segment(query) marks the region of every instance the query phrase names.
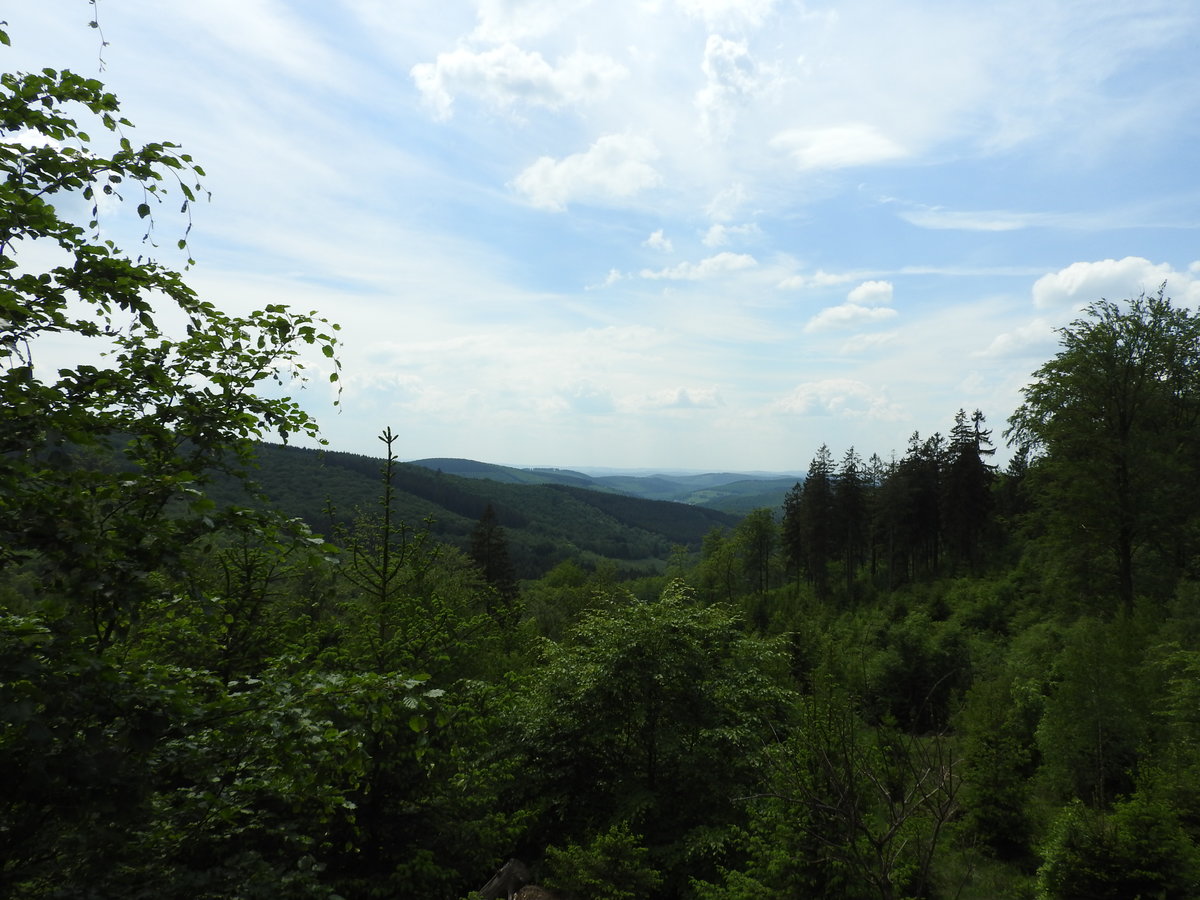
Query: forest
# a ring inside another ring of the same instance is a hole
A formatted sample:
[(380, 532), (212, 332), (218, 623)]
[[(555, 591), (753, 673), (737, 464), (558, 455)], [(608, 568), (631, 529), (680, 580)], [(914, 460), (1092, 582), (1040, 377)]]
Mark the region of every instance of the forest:
[[(381, 435), (370, 498), (330, 498), (343, 514), (287, 511), (265, 488), (287, 452), (261, 442), (320, 437), (316, 422), (287, 394), (311, 372), (310, 353), (338, 364), (337, 325), (277, 304), (237, 317), (196, 295), (179, 271), (102, 237), (99, 202), (132, 202), (146, 224), (203, 196), (203, 169), (173, 143), (133, 144), (117, 99), (97, 80), (51, 69), (0, 75), (0, 616), (0, 896), (16, 898), (471, 898), (508, 859), (520, 859), (542, 896), (574, 900), (749, 900), (753, 898), (1195, 898), (1200, 886), (1200, 316), (1160, 291), (1093, 303), (1066, 329), (1002, 428), (977, 411), (947, 411), (947, 433), (912, 437), (900, 458), (820, 446), (781, 505), (734, 515), (592, 491), (486, 482), (487, 503), (446, 474), (438, 503), (464, 501), (448, 531), (403, 487), (420, 479), (400, 463), (403, 423)], [(546, 534), (547, 567), (517, 570), (508, 533), (568, 507), (576, 537)], [(45, 337), (73, 339), (84, 362), (53, 371), (36, 359)], [(1003, 469), (991, 462), (1000, 445), (1013, 452)], [(614, 560), (636, 557), (648, 565), (624, 571)]]

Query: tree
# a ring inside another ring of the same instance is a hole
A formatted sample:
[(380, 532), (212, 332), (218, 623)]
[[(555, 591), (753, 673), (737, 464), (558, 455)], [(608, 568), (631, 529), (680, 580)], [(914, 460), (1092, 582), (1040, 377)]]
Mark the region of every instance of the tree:
[(965, 410), (959, 409), (951, 433), (943, 487), (943, 523), (946, 547), (951, 558), (974, 571), (981, 562), (983, 541), (993, 508), (992, 494), (993, 470), (985, 460), (995, 452), (990, 443), (991, 432), (983, 427), (985, 420), (981, 411), (976, 410), (968, 421)]
[(772, 510), (768, 508), (761, 508), (752, 511), (739, 523), (735, 530), (734, 537), (742, 553), (742, 562), (744, 573), (748, 576), (751, 588), (760, 598), (765, 595), (770, 586), (772, 562), (776, 539), (777, 529)]
[(832, 456), (827, 446), (823, 444), (811, 462), (803, 486), (800, 501), (800, 541), (804, 551), (804, 567), (818, 598), (825, 599), (829, 596), (829, 565), (832, 560), (836, 544), (835, 529), (834, 483), (835, 479)]
[[(308, 890), (289, 877), (318, 841), (312, 831), (288, 832), (304, 816), (318, 829), (347, 787), (321, 778), (357, 753), (351, 728), (336, 724), (321, 687), (279, 668), (271, 677), (241, 682), (145, 655), (130, 635), (149, 609), (185, 599), (194, 545), (221, 528), (268, 536), (277, 525), (240, 509), (219, 513), (200, 491), (209, 472), (246, 470), (257, 438), (318, 437), (316, 422), (272, 386), (303, 377), (310, 346), (337, 377), (335, 325), (273, 304), (239, 318), (198, 297), (178, 271), (150, 257), (126, 253), (104, 234), (100, 200), (129, 201), (151, 235), (155, 210), (170, 200), (186, 214), (201, 191), (202, 169), (171, 142), (133, 143), (117, 99), (96, 80), (48, 69), (0, 75), (0, 565), (0, 589), (18, 599), (0, 618), (0, 762), (17, 790), (0, 799), (0, 889), (6, 896), (127, 895), (131, 884), (169, 897), (171, 872), (186, 870), (187, 837), (230, 854), (204, 863), (228, 883), (207, 885), (219, 895), (238, 882), (250, 896), (269, 882), (280, 897)], [(68, 339), (78, 361), (54, 370), (43, 359), (46, 336)], [(389, 676), (368, 689), (420, 707), (409, 680)], [(275, 827), (288, 803), (301, 810), (287, 827)], [(87, 132), (111, 133), (110, 153)], [(181, 319), (182, 333), (170, 336), (163, 322)], [(91, 207), (77, 222), (70, 211)]]
[(770, 735), (770, 723), (784, 721), (791, 696), (781, 685), (786, 661), (779, 642), (746, 636), (741, 622), (721, 605), (698, 606), (685, 585), (676, 581), (655, 601), (644, 603), (625, 597), (587, 614), (561, 644), (543, 643), (544, 658), (515, 702), (512, 718), (504, 731), (523, 760), (525, 802), (533, 811), (537, 826), (528, 841), (534, 846), (572, 842), (582, 845), (613, 828), (627, 824), (643, 836), (652, 867), (664, 873), (665, 891), (647, 896), (676, 896), (690, 869), (687, 860), (713, 859), (719, 852), (713, 833), (735, 814), (732, 796), (753, 782), (753, 754)]
[[(1039, 487), (1040, 512), (1052, 541), (1077, 561), (1084, 590), (1095, 580), (1127, 610), (1132, 609), (1141, 572), (1139, 552), (1149, 549), (1161, 564), (1176, 572), (1191, 555), (1192, 546), (1185, 527), (1195, 516), (1191, 499), (1198, 466), (1196, 431), (1200, 415), (1200, 316), (1172, 305), (1163, 285), (1155, 296), (1142, 294), (1124, 304), (1101, 300), (1086, 307), (1085, 316), (1060, 329), (1060, 351), (1033, 374), (1034, 381), (1023, 390), (1024, 401), (1011, 418), (1006, 435), (1012, 444), (1028, 446), (1037, 455), (1030, 470)], [(1099, 580), (1088, 571), (1093, 559), (1108, 560)]]
[[(929, 896), (934, 861), (948, 825), (958, 815), (960, 778), (953, 746), (943, 732), (920, 738), (883, 727), (867, 729), (846, 694), (828, 682), (800, 701), (798, 721), (787, 739), (767, 748), (767, 770), (762, 792), (747, 798), (760, 803), (791, 845), (767, 849), (768, 859), (782, 850), (790, 856), (787, 881), (777, 886), (775, 896), (830, 896), (892, 898)], [(750, 868), (776, 868), (765, 860), (752, 860)]]
[(855, 575), (863, 563), (868, 530), (867, 501), (868, 484), (861, 457), (851, 447), (844, 456), (835, 479), (834, 490), (836, 517), (840, 534), (839, 556), (843, 561), (847, 598), (852, 598)]
[[(509, 556), (507, 539), (491, 503), (488, 503), (470, 537), (469, 555), (479, 568), (485, 580), (496, 592), (503, 608), (509, 608), (518, 595), (517, 579)], [(489, 610), (500, 619), (504, 618), (502, 609)]]
[[(71, 598), (71, 605), (102, 645), (120, 633), (148, 590), (145, 574), (177, 557), (189, 541), (213, 527), (212, 511), (196, 489), (213, 468), (237, 468), (248, 462), (255, 440), (267, 435), (317, 437), (317, 425), (292, 399), (267, 396), (261, 386), (303, 376), (305, 345), (313, 345), (336, 369), (334, 324), (272, 304), (243, 317), (229, 316), (195, 294), (178, 272), (152, 258), (130, 256), (103, 235), (99, 200), (130, 200), (152, 231), (155, 210), (177, 192), (185, 214), (201, 191), (202, 169), (169, 141), (133, 145), (116, 97), (95, 80), (47, 68), (40, 73), (0, 75), (0, 457), (0, 561), (37, 570), (45, 589)], [(37, 360), (41, 337), (74, 336), (81, 362), (52, 372)], [(82, 111), (99, 130), (113, 133), (118, 149), (106, 156), (75, 117)], [(184, 335), (170, 337), (160, 324), (172, 309), (183, 316)], [(82, 201), (91, 207), (91, 216), (80, 224), (63, 216)], [(63, 259), (39, 272), (40, 259)]]
[(797, 481), (784, 497), (781, 530), (781, 543), (785, 561), (788, 571), (795, 574), (798, 584), (804, 573), (804, 542), (802, 512), (803, 484)]

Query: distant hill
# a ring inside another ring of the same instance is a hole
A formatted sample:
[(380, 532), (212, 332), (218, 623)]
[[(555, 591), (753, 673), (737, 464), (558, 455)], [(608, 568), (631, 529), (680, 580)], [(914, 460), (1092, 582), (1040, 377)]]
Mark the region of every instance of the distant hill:
[(470, 478), (480, 478), (504, 483), (525, 484), (563, 484), (601, 489), (596, 480), (585, 474), (568, 470), (540, 468), (523, 469), (480, 462), (474, 460), (451, 458), (433, 458), (413, 461), (409, 464), (434, 470), (440, 473)]
[(621, 494), (644, 499), (675, 502), (743, 515), (758, 507), (781, 507), (785, 493), (800, 479), (790, 475), (730, 473), (654, 474), (612, 474), (592, 475), (567, 469), (509, 467), (470, 460), (441, 458), (416, 460), (412, 464), (448, 474), (514, 484), (533, 484), (562, 485)]
[[(741, 516), (705, 506), (655, 500), (624, 494), (583, 474), (561, 470), (525, 470), (468, 461), (446, 459), (397, 464), (393, 483), (396, 491), (394, 507), (401, 520), (417, 528), (428, 518), (432, 532), (440, 539), (466, 549), (471, 531), (490, 502), (507, 534), (512, 559), (520, 577), (537, 577), (564, 560), (591, 561), (612, 560), (623, 574), (648, 574), (661, 571), (676, 544), (696, 551), (711, 528), (732, 528)], [(379, 507), (382, 459), (354, 454), (261, 444), (254, 478), (268, 497), (285, 513), (303, 518), (315, 531), (326, 534)], [(231, 482), (217, 482), (209, 492), (220, 502), (246, 502)]]

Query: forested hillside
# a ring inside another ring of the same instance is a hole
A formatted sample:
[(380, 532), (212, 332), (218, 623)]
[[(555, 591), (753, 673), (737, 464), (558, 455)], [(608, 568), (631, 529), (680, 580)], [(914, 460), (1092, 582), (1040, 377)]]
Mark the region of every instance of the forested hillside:
[[(901, 459), (821, 446), (784, 502), (737, 519), (565, 485), (487, 485), (401, 464), (396, 434), (384, 432), (380, 459), (262, 447), (264, 438), (319, 434), (308, 414), (273, 388), (278, 371), (302, 375), (306, 348), (337, 360), (337, 326), (277, 305), (232, 317), (196, 295), (178, 272), (107, 242), (86, 210), (115, 183), (149, 220), (159, 200), (188, 207), (204, 173), (173, 144), (132, 144), (117, 100), (96, 81), (50, 70), (0, 81), (0, 772), (0, 896), (16, 898), (466, 898), (511, 857), (552, 897), (580, 900), (759, 900), (763, 898), (1192, 898), (1200, 885), (1200, 316), (1159, 294), (1094, 303), (1066, 330), (1003, 427), (977, 413), (947, 411), (947, 434), (913, 435)], [(70, 336), (83, 347), (78, 364), (55, 371), (37, 361), (45, 336)], [(522, 579), (512, 563), (543, 540), (556, 566)], [(666, 557), (664, 571), (627, 581), (612, 560)], [(270, 501), (326, 504), (335, 508), (327, 530), (308, 524), (324, 510), (278, 512)], [(1002, 472), (990, 462), (1000, 440), (1015, 450)], [(259, 478), (266, 496), (228, 484)], [(32, 145), (13, 138), (31, 130), (52, 139)]]
[[(561, 484), (534, 481), (500, 481), (447, 474), (420, 465), (400, 463), (391, 468), (392, 507), (399, 520), (419, 525), (440, 541), (466, 551), (479, 520), (489, 505), (505, 532), (509, 555), (517, 576), (537, 578), (568, 559), (592, 567), (605, 564), (624, 577), (661, 574), (676, 547), (688, 552), (699, 551), (704, 536), (715, 527), (732, 527), (737, 516), (686, 504), (652, 500)], [(256, 490), (266, 499), (258, 504), (301, 519), (314, 531), (330, 535), (352, 526), (377, 507), (382, 460), (340, 452), (311, 450), (261, 443), (255, 448), (251, 472), (256, 489), (248, 490), (236, 477), (215, 478), (206, 493), (222, 504), (254, 504)]]

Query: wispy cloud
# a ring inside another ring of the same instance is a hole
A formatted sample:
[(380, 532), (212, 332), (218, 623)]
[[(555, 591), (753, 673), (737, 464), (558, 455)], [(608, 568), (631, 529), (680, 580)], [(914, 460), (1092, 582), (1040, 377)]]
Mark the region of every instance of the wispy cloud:
[(675, 266), (657, 270), (643, 269), (640, 273), (641, 278), (648, 279), (686, 280), (691, 281), (702, 280), (756, 266), (757, 262), (753, 256), (746, 254), (737, 254), (729, 252), (722, 252), (704, 259), (697, 263), (683, 262)]
[(907, 152), (902, 146), (870, 125), (856, 124), (818, 129), (791, 129), (780, 133), (771, 139), (770, 146), (787, 153), (800, 170), (835, 169), (884, 163), (906, 156)]

